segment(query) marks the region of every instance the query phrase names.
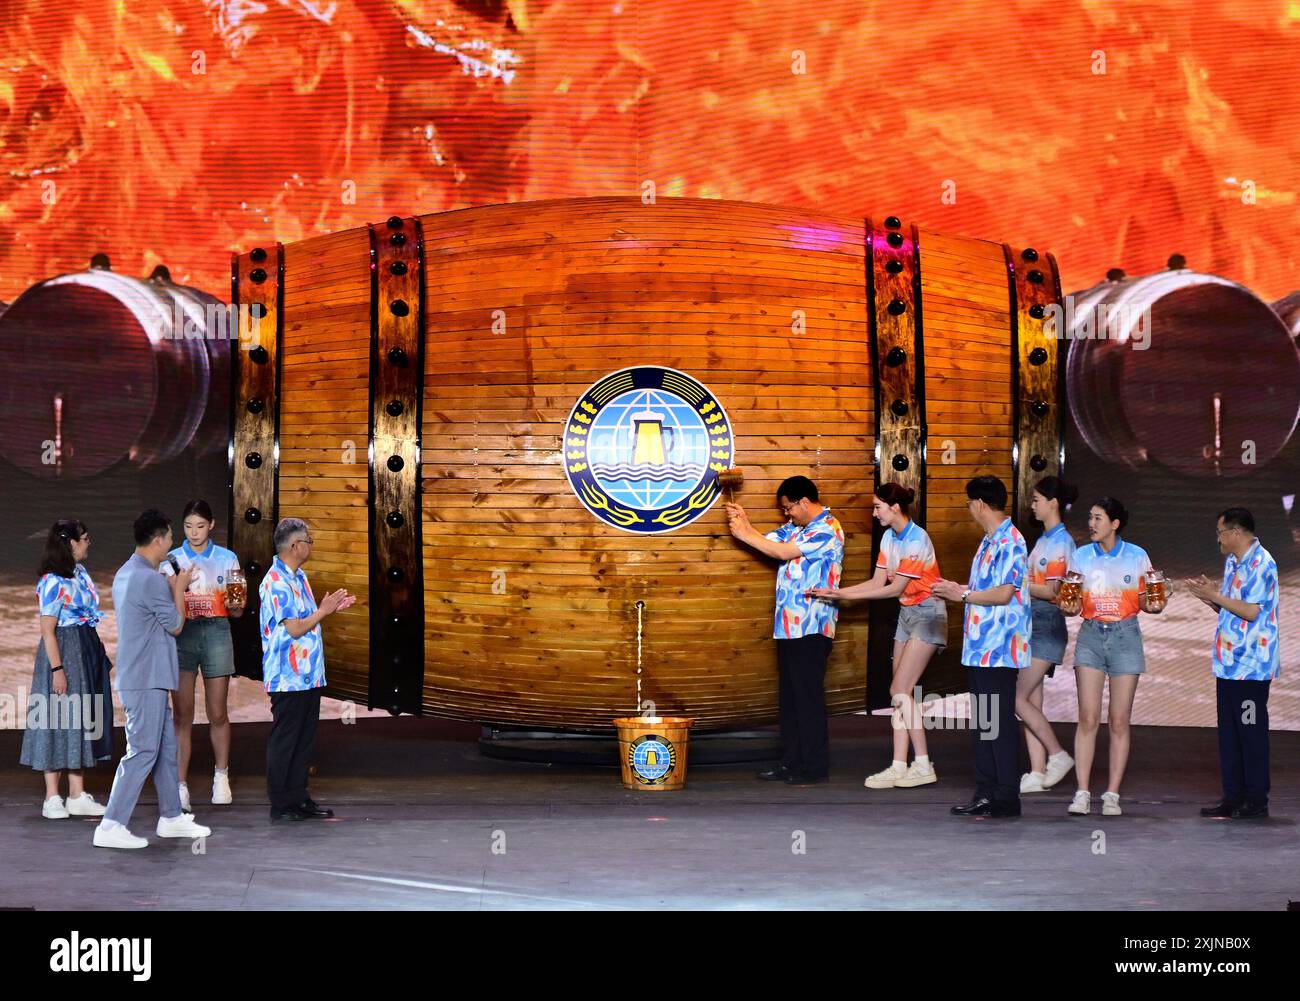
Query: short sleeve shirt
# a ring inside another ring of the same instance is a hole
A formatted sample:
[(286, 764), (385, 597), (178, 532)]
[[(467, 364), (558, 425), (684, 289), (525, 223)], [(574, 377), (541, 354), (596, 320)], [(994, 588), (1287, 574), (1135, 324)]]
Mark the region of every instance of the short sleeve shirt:
[(973, 561), (968, 585), (972, 591), (982, 591), (1012, 583), (1015, 589), (1011, 602), (1002, 606), (966, 604), (962, 663), (969, 667), (1010, 667), (1018, 670), (1029, 667), (1029, 644), (1031, 632), (1028, 586), (1028, 555), (1024, 539), (1008, 517), (982, 541)]
[(777, 573), (774, 639), (791, 639), (816, 634), (834, 638), (839, 609), (833, 602), (804, 597), (806, 589), (838, 586), (841, 576), (845, 536), (841, 526), (826, 507), (806, 526), (800, 527), (790, 521), (765, 536), (769, 540), (783, 543), (794, 542), (803, 555), (782, 563)]
[(1076, 549), (1068, 567), (1082, 575), (1082, 618), (1112, 623), (1136, 616), (1140, 612), (1139, 597), (1145, 587), (1144, 574), (1152, 565), (1145, 550), (1122, 539), (1108, 552), (1103, 551), (1098, 542)]
[(325, 678), (322, 634), (320, 624), (297, 639), (290, 636), (284, 625), (285, 619), (310, 617), (318, 608), (305, 573), (301, 568), (293, 573), (277, 555), (259, 587), (261, 639), (263, 652), (263, 680), (268, 693), (302, 691), (325, 686)]
[(891, 527), (883, 533), (876, 566), (887, 570), (889, 574), (911, 578), (900, 597), (900, 604), (906, 606), (915, 605), (930, 598), (933, 584), (942, 578), (930, 536), (914, 521), (910, 519), (902, 533), (896, 533)]
[(1253, 623), (1225, 609), (1220, 609), (1213, 652), (1213, 669), (1216, 676), (1223, 679), (1267, 681), (1278, 677), (1280, 670), (1279, 619), (1279, 578), (1275, 561), (1257, 539), (1241, 560), (1230, 554), (1225, 561), (1224, 578), (1220, 594), (1257, 605), (1261, 608)]
[[(202, 553), (196, 552), (187, 540), (182, 545), (170, 551), (169, 555), (175, 558), (182, 571), (192, 567), (195, 573), (184, 596), (187, 619), (211, 617), (228, 617), (229, 613), (225, 603), (226, 583), (231, 571), (239, 569), (239, 562), (234, 552), (210, 542)], [(174, 575), (169, 562), (160, 563), (160, 571), (168, 576)]]
[(86, 625), (95, 626), (101, 621), (100, 604), (96, 588), (84, 566), (78, 562), (70, 579), (49, 573), (42, 576), (36, 586), (41, 616), (57, 617), (56, 626)]
[(1076, 548), (1074, 541), (1063, 523), (1058, 523), (1054, 528), (1040, 536), (1029, 557), (1029, 567), (1030, 583), (1041, 586), (1064, 578)]

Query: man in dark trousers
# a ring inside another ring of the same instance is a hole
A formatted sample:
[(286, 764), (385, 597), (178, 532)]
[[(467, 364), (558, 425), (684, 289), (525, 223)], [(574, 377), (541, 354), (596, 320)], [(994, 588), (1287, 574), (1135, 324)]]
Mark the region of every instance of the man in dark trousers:
[(966, 486), (969, 513), (985, 534), (973, 561), (967, 586), (945, 579), (933, 584), (932, 593), (965, 606), (962, 664), (966, 665), (971, 697), (970, 724), (974, 739), (976, 790), (970, 803), (951, 808), (953, 815), (1004, 817), (1020, 816), (1019, 728), (1015, 711), (1018, 672), (1030, 666), (1029, 644), (1031, 627), (1028, 581), (1028, 555), (1025, 541), (1005, 511), (1009, 492), (999, 478), (987, 475), (971, 479)]
[(1201, 815), (1209, 818), (1259, 819), (1268, 817), (1268, 794), (1270, 785), (1268, 700), (1271, 681), (1280, 674), (1279, 616), (1279, 582), (1277, 564), (1255, 535), (1254, 518), (1246, 508), (1232, 507), (1221, 513), (1216, 524), (1216, 538), (1226, 559), (1222, 584), (1218, 589), (1207, 577), (1185, 581), (1188, 591), (1219, 613), (1211, 662), (1216, 679), (1219, 743), (1223, 796), (1217, 805), (1201, 809)]
[(274, 534), (276, 555), (259, 589), (264, 682), (271, 699), (273, 721), (267, 744), (267, 779), (272, 821), (332, 817), (334, 811), (319, 807), (308, 795), (307, 782), (319, 719), (321, 690), (325, 684), (323, 645), (320, 623), (326, 616), (349, 607), (357, 600), (342, 589), (325, 595), (318, 607), (302, 566), (309, 558), (313, 541), (305, 521), (288, 517), (278, 524)]
[(824, 680), (839, 610), (833, 602), (807, 596), (809, 588), (835, 588), (840, 582), (844, 550), (844, 531), (827, 506), (821, 505), (816, 485), (804, 475), (786, 478), (777, 490), (777, 504), (788, 521), (765, 535), (756, 530), (739, 504), (726, 504), (730, 530), (735, 539), (778, 561), (774, 634), (777, 646), (779, 677), (779, 718), (785, 757), (777, 768), (759, 773), (759, 779), (805, 784), (825, 781), (829, 776), (829, 747), (824, 689)]

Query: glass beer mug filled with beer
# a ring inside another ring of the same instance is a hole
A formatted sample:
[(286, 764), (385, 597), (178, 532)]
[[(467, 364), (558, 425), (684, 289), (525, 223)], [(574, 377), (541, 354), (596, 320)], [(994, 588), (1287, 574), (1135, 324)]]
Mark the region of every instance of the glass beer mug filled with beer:
[(1067, 614), (1077, 614), (1081, 606), (1083, 576), (1080, 572), (1071, 570), (1065, 575), (1058, 593), (1057, 603), (1061, 610)]
[(226, 605), (244, 606), (247, 602), (247, 581), (241, 569), (235, 568), (230, 571), (226, 580)]
[(1162, 611), (1168, 601), (1167, 583), (1165, 575), (1162, 571), (1153, 568), (1146, 571), (1144, 576), (1145, 592), (1148, 608), (1153, 612)]

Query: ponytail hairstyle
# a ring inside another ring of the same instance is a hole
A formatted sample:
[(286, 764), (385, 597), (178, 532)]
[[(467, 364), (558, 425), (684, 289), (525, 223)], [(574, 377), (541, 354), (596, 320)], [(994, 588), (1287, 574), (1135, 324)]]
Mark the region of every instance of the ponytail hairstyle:
[(1120, 501), (1112, 497), (1106, 496), (1095, 502), (1094, 506), (1102, 509), (1110, 520), (1119, 522), (1118, 534), (1122, 533), (1129, 519), (1129, 513)]
[(891, 481), (883, 484), (874, 491), (875, 496), (889, 505), (897, 505), (902, 513), (910, 517), (909, 508), (915, 497), (915, 490)]
[(37, 575), (38, 579), (48, 574), (70, 579), (74, 576), (76, 561), (73, 556), (71, 543), (82, 539), (89, 531), (79, 519), (60, 519), (53, 524), (47, 536)]
[(1033, 489), (1047, 500), (1057, 499), (1060, 515), (1063, 517), (1077, 499), (1079, 492), (1078, 487), (1056, 476), (1048, 476), (1039, 480)]

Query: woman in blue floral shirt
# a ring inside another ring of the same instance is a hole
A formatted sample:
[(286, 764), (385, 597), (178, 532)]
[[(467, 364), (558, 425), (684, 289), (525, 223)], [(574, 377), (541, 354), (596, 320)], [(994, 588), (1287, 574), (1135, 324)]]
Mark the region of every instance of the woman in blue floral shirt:
[[(54, 523), (47, 538), (37, 585), (41, 639), (37, 647), (20, 762), (45, 774), (45, 796), (41, 814), (49, 820), (76, 816), (102, 816), (106, 808), (84, 790), (82, 769), (112, 758), (112, 703), (109, 682), (110, 663), (96, 629), (101, 618), (98, 593), (83, 563), (91, 544), (88, 530), (80, 520), (64, 519)], [(68, 771), (69, 796), (65, 804), (59, 793), (60, 772)]]

